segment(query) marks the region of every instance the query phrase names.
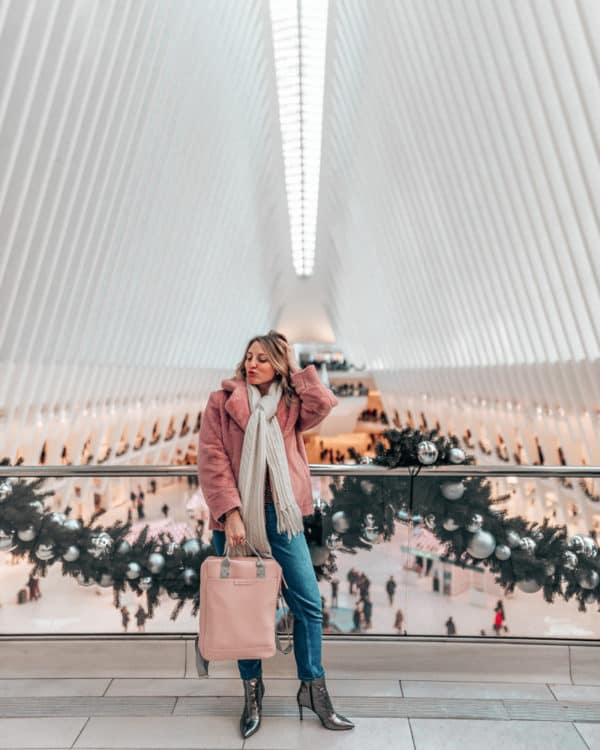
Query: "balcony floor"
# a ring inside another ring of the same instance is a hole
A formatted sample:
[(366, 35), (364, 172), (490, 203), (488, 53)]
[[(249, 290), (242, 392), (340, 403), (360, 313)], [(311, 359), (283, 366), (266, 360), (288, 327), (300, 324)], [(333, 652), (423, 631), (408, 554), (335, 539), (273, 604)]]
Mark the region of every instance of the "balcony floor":
[(242, 691), (234, 663), (212, 663), (209, 679), (196, 678), (193, 643), (188, 636), (128, 636), (113, 638), (0, 638), (0, 748), (40, 748), (49, 749), (92, 748), (149, 750), (203, 748), (284, 750), (305, 747), (349, 750), (393, 747), (399, 750), (514, 749), (570, 750), (600, 747), (600, 645), (558, 643), (401, 640), (325, 640), (324, 661), (335, 707), (356, 721), (355, 731), (336, 733), (326, 731), (308, 710), (300, 723), (294, 698), (297, 688), (293, 657), (276, 657), (264, 663), (266, 686), (263, 725), (257, 734), (244, 743), (237, 733)]

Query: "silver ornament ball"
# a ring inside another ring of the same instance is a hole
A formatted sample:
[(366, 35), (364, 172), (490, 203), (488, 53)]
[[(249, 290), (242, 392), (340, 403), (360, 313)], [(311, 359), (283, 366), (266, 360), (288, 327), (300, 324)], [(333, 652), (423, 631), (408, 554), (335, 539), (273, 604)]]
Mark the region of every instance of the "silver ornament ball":
[(133, 561), (128, 564), (126, 572), (126, 577), (130, 580), (134, 580), (140, 577), (142, 570), (141, 566), (136, 562)]
[(451, 480), (447, 481), (444, 481), (440, 486), (441, 493), (446, 500), (453, 501), (459, 500), (463, 495), (465, 491), (465, 487), (463, 481), (456, 481)]
[(183, 543), (182, 548), (183, 552), (187, 555), (192, 556), (200, 554), (201, 548), (200, 542), (196, 539), (188, 539)]
[(51, 544), (40, 544), (35, 551), (35, 555), (39, 560), (46, 561), (51, 560), (54, 556), (54, 546)]
[(591, 559), (597, 556), (598, 550), (597, 546), (593, 538), (589, 536), (584, 536), (584, 547), (583, 554), (585, 558)]
[(185, 568), (181, 574), (185, 585), (189, 586), (194, 585), (197, 580), (197, 575), (196, 571), (190, 568)]
[(534, 593), (538, 591), (542, 588), (542, 585), (532, 578), (528, 579), (524, 579), (517, 582), (516, 586), (522, 591), (526, 593)]
[(570, 570), (574, 570), (577, 568), (579, 561), (577, 555), (573, 552), (568, 550), (563, 553), (562, 559), (563, 565), (566, 569)]
[(533, 555), (536, 549), (536, 544), (534, 540), (530, 537), (522, 537), (521, 541), (519, 546), (521, 550), (525, 552), (529, 555)]
[(350, 526), (348, 517), (344, 511), (337, 511), (331, 516), (332, 524), (334, 529), (338, 534), (342, 534), (347, 532)]
[(84, 586), (91, 586), (95, 583), (94, 580), (87, 577), (85, 577), (83, 573), (79, 573), (77, 577), (77, 581), (79, 585)]
[(28, 542), (32, 541), (36, 536), (36, 532), (32, 526), (29, 526), (26, 528), (18, 531), (17, 534), (18, 537), (21, 541)]
[(107, 573), (103, 573), (100, 578), (99, 585), (102, 587), (109, 587), (113, 585), (113, 580), (112, 575)]
[(62, 556), (66, 562), (75, 562), (80, 556), (80, 551), (78, 547), (74, 545), (70, 545), (65, 551)]
[(151, 576), (146, 576), (139, 579), (139, 586), (141, 590), (146, 591), (147, 591), (151, 588), (153, 584), (153, 580)]
[(517, 531), (511, 530), (506, 531), (506, 541), (509, 547), (514, 549), (520, 546), (521, 540), (520, 536)]
[(444, 520), (443, 524), (443, 528), (447, 531), (453, 531), (458, 530), (459, 526), (453, 518), (448, 518)]
[(457, 447), (454, 447), (449, 450), (448, 456), (450, 463), (455, 464), (463, 464), (466, 458), (465, 454), (463, 450)]
[(486, 530), (480, 529), (472, 537), (467, 547), (469, 554), (476, 559), (484, 559), (489, 557), (494, 551), (496, 545), (496, 541), (493, 535)]
[(110, 553), (113, 543), (112, 537), (106, 532), (100, 532), (93, 535), (90, 540), (90, 545), (87, 550), (90, 555), (96, 559), (102, 558)]
[(66, 522), (67, 518), (67, 517), (64, 513), (60, 512), (53, 512), (50, 516), (50, 520), (54, 523), (59, 524), (57, 525), (62, 525)]
[(568, 544), (569, 549), (577, 554), (584, 553), (585, 547), (585, 543), (583, 535), (574, 535), (569, 539)]
[(466, 526), (466, 530), (471, 533), (475, 533), (481, 529), (483, 524), (483, 518), (481, 514), (475, 513), (470, 519)]
[(64, 523), (63, 527), (66, 530), (73, 532), (79, 531), (81, 528), (81, 523), (76, 519), (67, 519)]
[(163, 568), (165, 564), (165, 559), (161, 553), (156, 552), (149, 554), (148, 561), (148, 568), (152, 574), (156, 574), (160, 573)]
[(596, 570), (590, 570), (581, 570), (577, 575), (577, 580), (580, 586), (585, 589), (592, 590), (596, 588), (600, 582), (600, 576)]
[(336, 550), (342, 545), (342, 541), (337, 534), (332, 533), (327, 536), (326, 545), (329, 550)]
[(511, 550), (509, 546), (504, 544), (500, 544), (495, 547), (494, 554), (498, 560), (504, 561), (508, 560), (511, 556)]
[(417, 447), (417, 456), (420, 463), (424, 465), (431, 465), (435, 463), (438, 457), (438, 450), (434, 443), (430, 441), (421, 441)]
[(123, 539), (119, 543), (115, 552), (119, 555), (125, 555), (131, 553), (131, 545), (127, 540)]

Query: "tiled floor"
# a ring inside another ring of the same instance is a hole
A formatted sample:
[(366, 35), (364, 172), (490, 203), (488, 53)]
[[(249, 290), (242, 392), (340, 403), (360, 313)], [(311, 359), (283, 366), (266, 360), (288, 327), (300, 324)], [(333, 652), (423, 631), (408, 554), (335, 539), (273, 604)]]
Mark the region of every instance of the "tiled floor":
[(329, 689), (339, 710), (354, 719), (357, 727), (352, 732), (328, 733), (309, 710), (300, 722), (295, 703), (296, 684), (293, 657), (277, 657), (265, 663), (266, 693), (261, 731), (244, 743), (237, 728), (241, 704), (241, 684), (232, 664), (212, 665), (210, 678), (201, 680), (193, 674), (192, 643), (183, 639), (146, 638), (122, 640), (0, 640), (0, 748), (60, 750), (78, 748), (114, 750), (211, 749), (259, 750), (295, 748), (361, 750), (392, 748), (399, 750), (497, 750), (553, 750), (600, 749), (600, 645), (487, 644), (452, 641), (324, 642)]

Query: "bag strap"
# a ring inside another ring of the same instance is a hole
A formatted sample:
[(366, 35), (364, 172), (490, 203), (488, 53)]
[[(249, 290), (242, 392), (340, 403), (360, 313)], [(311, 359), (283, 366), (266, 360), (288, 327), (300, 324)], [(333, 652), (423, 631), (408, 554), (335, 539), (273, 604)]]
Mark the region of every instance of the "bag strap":
[[(244, 544), (248, 545), (254, 553), (256, 557), (256, 574), (257, 578), (265, 578), (265, 568), (263, 558), (259, 552), (246, 540)], [(220, 574), (220, 578), (229, 578), (230, 572), (230, 566), (229, 547), (227, 543), (225, 543), (224, 552), (224, 556), (221, 563)]]

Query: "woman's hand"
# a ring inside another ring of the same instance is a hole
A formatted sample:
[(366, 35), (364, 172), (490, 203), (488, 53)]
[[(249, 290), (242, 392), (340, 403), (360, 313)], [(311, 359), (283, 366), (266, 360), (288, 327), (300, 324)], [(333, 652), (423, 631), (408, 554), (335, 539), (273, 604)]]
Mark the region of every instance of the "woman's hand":
[(301, 369), (298, 364), (293, 347), (293, 346), (288, 343), (287, 346), (287, 355), (290, 372), (293, 373), (297, 372)]
[(226, 516), (225, 523), (225, 530), (226, 540), (229, 548), (244, 544), (246, 540), (246, 530), (240, 513), (237, 508)]

